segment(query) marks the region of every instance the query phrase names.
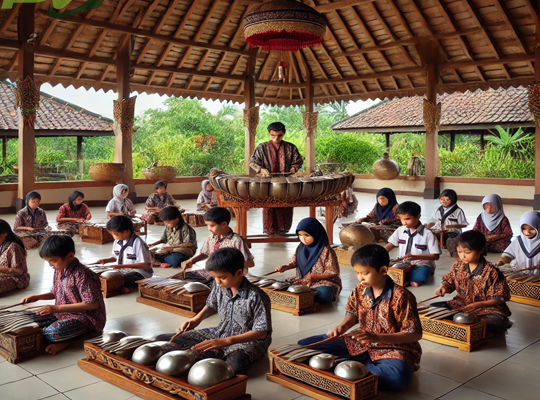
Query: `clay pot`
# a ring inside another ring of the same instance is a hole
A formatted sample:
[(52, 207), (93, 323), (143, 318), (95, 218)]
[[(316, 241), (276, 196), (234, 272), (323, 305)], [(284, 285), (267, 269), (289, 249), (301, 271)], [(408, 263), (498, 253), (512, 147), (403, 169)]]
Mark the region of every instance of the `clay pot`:
[(340, 240), (344, 247), (360, 247), (364, 245), (374, 243), (375, 241), (374, 236), (370, 229), (362, 225), (350, 225), (341, 230), (339, 234)]
[(373, 173), (376, 178), (382, 180), (390, 180), (395, 178), (399, 175), (400, 171), (400, 167), (395, 161), (390, 159), (388, 153), (384, 151), (383, 158), (377, 161), (373, 165)]
[(89, 169), (89, 174), (92, 179), (96, 181), (109, 182), (117, 183), (121, 183), (123, 178), (126, 173), (126, 167), (124, 163), (91, 163)]
[(176, 167), (168, 166), (157, 166), (155, 167), (148, 167), (142, 171), (142, 175), (147, 179), (156, 181), (161, 180), (165, 182), (171, 182), (176, 176), (177, 171)]

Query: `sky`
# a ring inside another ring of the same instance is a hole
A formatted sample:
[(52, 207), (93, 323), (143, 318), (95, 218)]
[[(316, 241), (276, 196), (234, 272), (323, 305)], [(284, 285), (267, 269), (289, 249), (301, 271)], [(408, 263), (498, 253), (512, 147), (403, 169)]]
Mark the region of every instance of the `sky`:
[[(61, 85), (57, 85), (53, 88), (50, 84), (46, 83), (41, 85), (41, 91), (81, 107), (87, 110), (112, 119), (113, 101), (117, 99), (117, 94), (111, 91), (106, 93), (102, 90), (96, 91), (92, 89), (87, 91), (83, 88), (76, 89), (72, 86), (65, 88)], [(142, 94), (132, 93), (132, 96), (137, 95), (135, 110), (135, 115), (139, 115), (147, 109), (152, 108), (164, 108), (163, 103), (168, 97), (155, 94)], [(350, 116), (374, 104), (374, 101), (363, 101), (352, 102), (346, 107)], [(212, 113), (216, 114), (223, 104), (222, 102), (209, 100), (202, 100), (203, 105)]]

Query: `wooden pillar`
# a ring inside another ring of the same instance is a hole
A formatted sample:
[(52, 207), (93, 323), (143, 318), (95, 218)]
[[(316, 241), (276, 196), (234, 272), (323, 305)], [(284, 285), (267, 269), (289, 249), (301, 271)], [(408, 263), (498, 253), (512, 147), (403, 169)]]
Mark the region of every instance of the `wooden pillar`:
[(7, 145), (8, 137), (6, 136), (3, 137), (2, 148), (2, 160), (5, 164), (6, 163), (7, 157)]
[(304, 129), (306, 133), (306, 140), (305, 149), (306, 153), (305, 160), (305, 166), (306, 172), (313, 172), (315, 169), (315, 133), (317, 126), (318, 113), (314, 113), (314, 86), (312, 82), (312, 77), (309, 68), (306, 68), (306, 100), (305, 98), (306, 111), (303, 116)]
[(450, 135), (450, 151), (453, 152), (455, 148), (455, 132), (451, 132)]
[[(540, 209), (540, 122), (534, 118), (536, 123), (535, 126), (535, 188), (533, 202), (533, 209), (538, 210)], [(536, 26), (536, 35), (535, 58), (534, 66), (535, 70), (535, 86), (540, 85), (540, 27), (537, 21)], [(540, 19), (540, 11), (538, 15)], [(529, 87), (529, 92), (531, 89)]]
[(484, 151), (485, 149), (485, 139), (484, 137), (485, 131), (482, 131), (480, 135), (480, 140), (481, 150)]
[(114, 122), (113, 126), (116, 138), (115, 149), (114, 162), (119, 163), (124, 163), (126, 167), (126, 173), (123, 179), (123, 183), (129, 187), (130, 192), (128, 196), (135, 204), (136, 200), (136, 195), (133, 177), (132, 142), (134, 115), (134, 111), (136, 96), (130, 98), (130, 70), (131, 38), (127, 34), (125, 38), (118, 48), (116, 73), (118, 93), (118, 101), (114, 101)]
[(427, 73), (427, 84), (424, 105), (424, 124), (426, 128), (425, 180), (424, 199), (433, 199), (438, 198), (440, 191), (438, 176), (439, 153), (438, 152), (438, 131), (440, 119), (440, 105), (437, 105), (437, 86), (438, 76), (437, 61), (439, 49), (437, 44), (434, 41), (428, 40), (421, 45), (421, 57)]
[(39, 89), (34, 82), (34, 45), (27, 41), (34, 32), (34, 22), (35, 4), (22, 4), (19, 12), (17, 25), (20, 48), (18, 55), (18, 79), (17, 84), (18, 112), (18, 190), (15, 207), (17, 211), (25, 206), (25, 200), (26, 194), (34, 189), (35, 169), (35, 134), (34, 130), (35, 110), (39, 103)]
[(385, 134), (385, 142), (387, 150), (391, 149), (390, 148), (390, 134), (391, 133), (387, 132)]
[(244, 114), (245, 142), (245, 170), (247, 175), (255, 176), (255, 171), (250, 168), (249, 161), (255, 149), (255, 142), (256, 132), (259, 120), (259, 107), (255, 107), (255, 76), (256, 56), (259, 49), (255, 48), (250, 50), (248, 60), (248, 73), (244, 83), (244, 101), (245, 105)]
[(84, 173), (84, 169), (82, 153), (82, 144), (84, 140), (84, 137), (80, 136), (77, 136), (77, 158), (79, 169), (79, 174), (83, 175), (82, 174)]

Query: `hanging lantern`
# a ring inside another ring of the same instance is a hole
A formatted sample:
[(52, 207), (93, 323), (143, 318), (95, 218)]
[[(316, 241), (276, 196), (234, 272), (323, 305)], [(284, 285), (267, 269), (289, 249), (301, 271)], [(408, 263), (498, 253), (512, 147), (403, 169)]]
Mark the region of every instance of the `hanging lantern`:
[(261, 5), (244, 18), (244, 33), (246, 42), (253, 46), (261, 47), (266, 51), (274, 50), (283, 51), (296, 51), (303, 48), (316, 46), (322, 44), (326, 30), (326, 20), (323, 15), (305, 4), (292, 0), (274, 0)]
[(279, 83), (283, 83), (286, 81), (287, 77), (287, 72), (283, 61), (279, 61), (278, 66), (278, 81)]

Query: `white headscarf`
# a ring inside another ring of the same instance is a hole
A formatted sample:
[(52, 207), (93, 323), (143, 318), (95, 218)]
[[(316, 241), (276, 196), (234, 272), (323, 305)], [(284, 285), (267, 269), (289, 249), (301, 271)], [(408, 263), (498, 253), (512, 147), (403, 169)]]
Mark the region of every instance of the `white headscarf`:
[(532, 227), (536, 230), (537, 234), (531, 239), (527, 238), (521, 231), (520, 236), (522, 240), (523, 245), (528, 253), (532, 253), (540, 244), (540, 212), (536, 211), (528, 211), (521, 217), (520, 222), (520, 230), (522, 225), (526, 224)]
[(481, 215), (482, 221), (489, 231), (494, 231), (498, 227), (505, 215), (503, 209), (502, 200), (500, 196), (496, 194), (490, 194), (485, 196), (482, 202), (482, 208), (485, 204), (489, 203), (493, 205), (495, 209), (495, 214), (489, 214), (484, 210)]
[[(117, 184), (113, 189), (113, 196), (117, 198), (122, 201), (126, 198), (129, 193), (129, 188), (127, 185), (123, 184)], [(127, 189), (127, 193), (126, 191), (125, 195), (122, 195), (122, 190), (125, 190), (123, 189)]]
[[(113, 189), (113, 198), (109, 204), (116, 204), (116, 207), (109, 209), (109, 205), (107, 208), (109, 210), (114, 210), (114, 209), (119, 210), (113, 212), (118, 212), (126, 214), (130, 211), (127, 202), (130, 200), (126, 200), (129, 193), (129, 187), (124, 184), (117, 184)], [(126, 195), (122, 195), (122, 190), (127, 189)]]

